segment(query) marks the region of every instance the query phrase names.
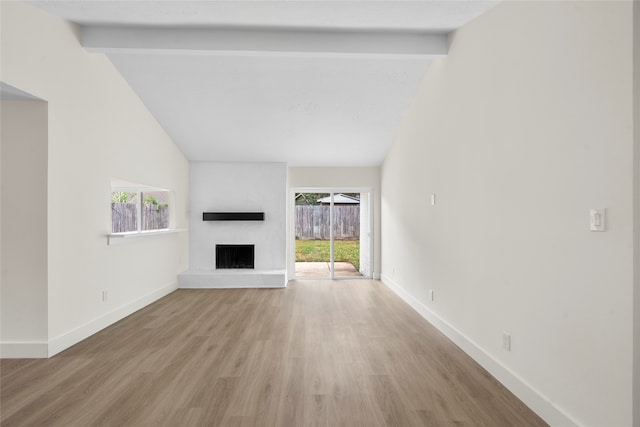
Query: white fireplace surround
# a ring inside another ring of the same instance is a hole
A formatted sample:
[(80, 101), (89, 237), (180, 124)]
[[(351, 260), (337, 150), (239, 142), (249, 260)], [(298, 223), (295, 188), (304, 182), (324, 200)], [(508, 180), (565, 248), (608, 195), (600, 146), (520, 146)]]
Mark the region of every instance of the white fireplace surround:
[[(189, 237), (189, 269), (178, 276), (179, 286), (183, 288), (225, 288), (282, 287), (286, 286), (286, 163), (242, 163), (190, 162)], [(221, 244), (255, 244), (254, 269), (215, 269), (215, 247)], [(202, 212), (264, 212), (264, 221), (203, 221)]]

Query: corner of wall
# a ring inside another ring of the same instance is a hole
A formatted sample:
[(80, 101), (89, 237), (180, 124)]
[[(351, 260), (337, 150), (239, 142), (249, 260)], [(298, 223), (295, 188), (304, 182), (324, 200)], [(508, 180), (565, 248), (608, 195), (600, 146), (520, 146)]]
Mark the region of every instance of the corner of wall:
[(633, 179), (634, 184), (633, 197), (633, 226), (634, 234), (633, 238), (634, 254), (633, 268), (634, 272), (633, 287), (634, 285), (633, 332), (634, 345), (633, 350), (633, 385), (632, 400), (633, 411), (632, 418), (634, 427), (640, 427), (640, 1), (635, 0), (633, 4), (633, 113), (634, 120), (633, 127), (633, 150), (634, 154)]

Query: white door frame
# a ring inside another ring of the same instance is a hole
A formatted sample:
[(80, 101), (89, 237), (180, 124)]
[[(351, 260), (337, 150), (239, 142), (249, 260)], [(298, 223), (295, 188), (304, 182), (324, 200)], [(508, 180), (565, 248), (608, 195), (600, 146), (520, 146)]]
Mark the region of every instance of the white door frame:
[[(295, 194), (298, 193), (327, 193), (331, 195), (330, 212), (330, 274), (329, 279), (335, 280), (352, 279), (371, 279), (374, 271), (374, 189), (370, 187), (291, 187), (289, 190), (289, 216), (290, 220), (289, 229), (289, 250), (288, 277), (292, 280), (315, 279), (327, 279), (327, 277), (316, 278), (312, 277), (296, 277), (295, 272)], [(369, 246), (369, 259), (371, 276), (334, 277), (334, 245), (333, 232), (334, 224), (333, 195), (337, 193), (369, 193), (369, 228), (368, 232)]]

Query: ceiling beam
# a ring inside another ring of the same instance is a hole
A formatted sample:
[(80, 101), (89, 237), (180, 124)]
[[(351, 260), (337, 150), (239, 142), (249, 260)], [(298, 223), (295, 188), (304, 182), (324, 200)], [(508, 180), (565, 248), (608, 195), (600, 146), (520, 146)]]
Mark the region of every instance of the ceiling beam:
[(398, 55), (421, 56), (441, 56), (447, 54), (447, 35), (422, 32), (375, 30), (358, 31), (340, 30), (325, 31), (304, 29), (224, 28), (130, 27), (100, 26), (87, 26), (82, 28), (82, 44), (87, 51), (107, 53), (178, 53), (197, 54), (220, 53), (268, 53), (277, 54), (286, 53), (344, 55)]

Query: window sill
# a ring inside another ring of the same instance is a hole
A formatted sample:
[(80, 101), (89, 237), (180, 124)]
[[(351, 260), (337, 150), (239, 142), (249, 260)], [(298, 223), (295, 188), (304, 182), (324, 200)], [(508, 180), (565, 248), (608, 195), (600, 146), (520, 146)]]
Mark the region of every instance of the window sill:
[(135, 232), (116, 233), (112, 233), (107, 235), (107, 242), (109, 246), (117, 242), (122, 241), (126, 239), (134, 239), (148, 237), (159, 236), (179, 233), (188, 231), (185, 229), (164, 229), (160, 230), (154, 230)]

